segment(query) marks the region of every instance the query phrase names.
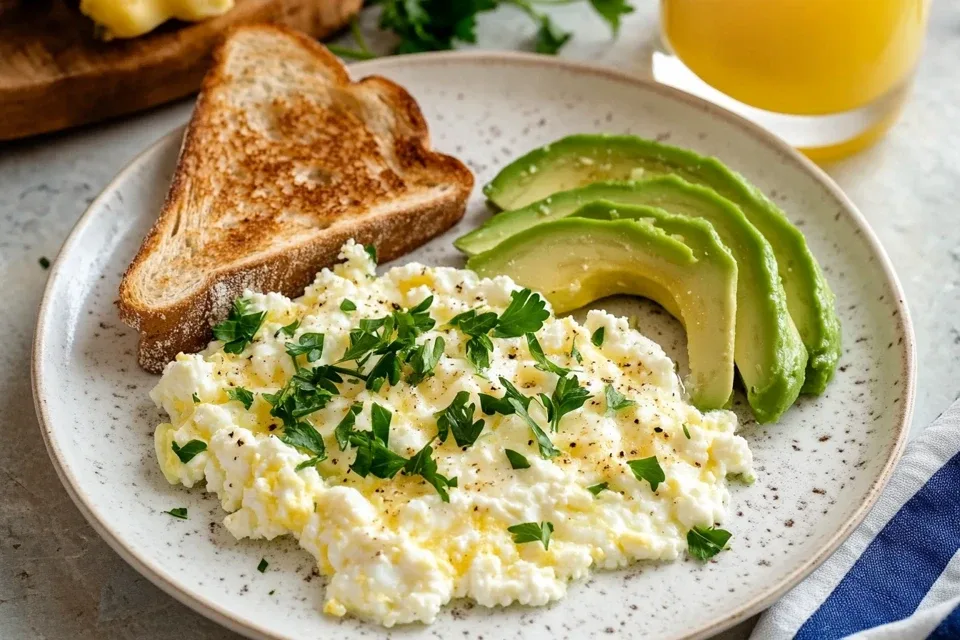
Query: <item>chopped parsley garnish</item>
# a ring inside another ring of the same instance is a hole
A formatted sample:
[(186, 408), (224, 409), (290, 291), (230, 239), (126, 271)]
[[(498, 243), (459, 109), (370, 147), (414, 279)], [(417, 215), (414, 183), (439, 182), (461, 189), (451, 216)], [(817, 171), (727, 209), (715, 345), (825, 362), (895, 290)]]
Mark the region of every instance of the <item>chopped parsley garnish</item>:
[(532, 522), (515, 525), (508, 527), (507, 531), (513, 534), (513, 540), (516, 544), (520, 544), (532, 542), (541, 542), (546, 550), (548, 550), (551, 536), (554, 530), (552, 523), (548, 522), (537, 523)]
[(601, 347), (604, 341), (605, 333), (605, 327), (600, 327), (592, 334), (591, 338), (591, 342), (597, 347)]
[(511, 303), (499, 318), (495, 312), (478, 313), (475, 309), (458, 314), (447, 323), (469, 336), (466, 346), (467, 357), (479, 373), (490, 367), (490, 354), (493, 349), (493, 344), (489, 334), (497, 338), (507, 338), (518, 337), (539, 330), (550, 314), (545, 308), (546, 303), (539, 295), (527, 289), (511, 292)]
[(356, 310), (357, 308), (354, 302), (348, 299), (344, 299), (340, 305), (340, 310), (348, 313)]
[(653, 491), (656, 491), (660, 483), (664, 482), (666, 478), (665, 474), (658, 461), (655, 455), (648, 458), (633, 460), (627, 462), (635, 477), (640, 481), (644, 480), (648, 481)]
[(299, 327), (301, 323), (299, 319), (298, 319), (287, 325), (283, 326), (274, 333), (274, 338), (277, 338), (282, 332), (289, 337), (293, 337), (293, 336)]
[(480, 393), (481, 410), (489, 416), (498, 413), (502, 415), (512, 415), (516, 413), (524, 420), (531, 429), (537, 441), (541, 457), (548, 458), (560, 455), (560, 451), (554, 447), (548, 436), (538, 424), (529, 416), (528, 409), (532, 399), (520, 393), (504, 376), (498, 379), (505, 389), (504, 397), (500, 398)]
[(437, 426), (439, 439), (441, 443), (445, 442), (450, 432), (452, 432), (457, 445), (461, 447), (468, 447), (474, 444), (484, 427), (484, 419), (473, 420), (476, 407), (473, 403), (467, 404), (469, 397), (469, 393), (465, 391), (460, 391), (456, 395), (452, 403), (438, 414)]
[(691, 439), (691, 436), (689, 432), (688, 428), (686, 424), (683, 424), (682, 428), (686, 439)]
[(49, 268), (51, 264), (49, 259), (44, 256), (41, 256), (38, 260), (38, 262), (41, 267), (41, 268), (45, 270)]
[(570, 357), (575, 360), (578, 364), (582, 364), (583, 360), (582, 356), (580, 352), (576, 346), (576, 338), (574, 338), (572, 342), (570, 353)]
[(196, 392), (195, 391), (192, 395), (192, 400), (194, 404), (200, 404), (201, 402), (200, 398)]
[(497, 325), (498, 318), (497, 314), (493, 312), (486, 312), (478, 314), (476, 310), (469, 310), (459, 314), (450, 320), (448, 324), (453, 327), (457, 327), (464, 333), (468, 335), (486, 334)]
[(358, 328), (350, 332), (350, 343), (339, 362), (354, 360), (361, 368), (369, 357), (376, 355), (381, 356), (366, 376), (366, 388), (378, 393), (386, 381), (395, 386), (399, 381), (402, 373), (402, 365), (416, 348), (415, 341), (417, 336), (435, 327), (435, 322), (430, 316), (428, 310), (434, 300), (431, 296), (409, 310), (398, 310), (385, 317), (372, 319), (364, 319), (359, 322)]
[(261, 573), (265, 572), (269, 565), (269, 564), (266, 560), (262, 558), (259, 563), (257, 567), (257, 571)]
[(187, 508), (181, 507), (179, 508), (174, 508), (168, 511), (162, 512), (173, 517), (184, 520), (188, 520), (188, 512)]
[(407, 461), (403, 467), (404, 473), (408, 475), (419, 475), (436, 489), (443, 502), (449, 502), (449, 495), (447, 489), (451, 487), (457, 487), (457, 478), (448, 478), (439, 473), (437, 463), (432, 457), (433, 450), (431, 443), (427, 443), (420, 451)]
[(324, 344), (324, 334), (320, 333), (312, 333), (308, 332), (301, 335), (298, 343), (290, 342), (285, 343), (285, 350), (294, 360), (295, 365), (297, 356), (302, 355), (306, 355), (307, 363), (313, 363), (321, 358)]
[(244, 349), (254, 338), (266, 316), (266, 312), (248, 313), (250, 302), (242, 298), (234, 301), (227, 319), (223, 322), (213, 327), (213, 333), (215, 338), (225, 343), (223, 349), (226, 353), (237, 354), (241, 353)]
[(385, 445), (389, 445), (389, 434), (390, 424), (392, 420), (392, 413), (381, 405), (377, 403), (373, 403), (371, 409), (371, 426), (374, 436)]
[(511, 303), (499, 318), (492, 337), (503, 338), (519, 337), (528, 333), (534, 333), (542, 328), (544, 322), (549, 316), (549, 312), (545, 309), (546, 303), (542, 297), (528, 289), (511, 292)]
[(363, 247), (373, 263), (376, 265), (378, 264), (378, 252), (376, 246), (372, 244), (367, 244), (363, 246)]
[(182, 463), (187, 463), (192, 460), (195, 456), (207, 449), (207, 445), (205, 442), (194, 439), (191, 440), (181, 447), (174, 441), (172, 444), (172, 449)]
[(240, 402), (244, 407), (245, 409), (249, 410), (254, 400), (254, 394), (248, 390), (242, 387), (236, 387), (228, 390), (228, 396), (231, 400)]
[(579, 386), (579, 381), (576, 375), (559, 379), (551, 397), (541, 394), (539, 398), (546, 411), (553, 432), (558, 431), (559, 423), (563, 416), (580, 408), (592, 396), (587, 389)]
[(631, 400), (626, 399), (624, 395), (619, 393), (610, 383), (604, 386), (605, 401), (607, 406), (605, 414), (610, 416), (623, 409), (636, 404), (636, 402)]
[(360, 402), (355, 402), (348, 410), (335, 429), (335, 435), (340, 451), (346, 450), (349, 445), (349, 439), (354, 430), (357, 415), (362, 411), (364, 405)]
[(298, 464), (294, 470), (298, 471), (313, 466), (326, 459), (326, 453), (324, 441), (317, 430), (310, 424), (304, 421), (300, 421), (290, 425), (285, 425), (283, 432), (279, 437), (281, 441), (299, 450), (309, 453), (312, 457)]
[(595, 496), (599, 495), (603, 491), (608, 489), (609, 485), (607, 482), (603, 482), (586, 488), (587, 490)]
[(534, 333), (527, 333), (526, 338), (529, 351), (536, 363), (535, 368), (542, 371), (553, 373), (561, 377), (565, 376), (570, 373), (570, 370), (555, 364), (546, 357), (542, 348)]
[(434, 375), (434, 370), (444, 352), (445, 342), (443, 338), (438, 336), (431, 345), (425, 343), (418, 346), (409, 352), (406, 361), (411, 366), (412, 372), (406, 376), (406, 382), (411, 385), (416, 385), (428, 378)]
[(725, 530), (712, 527), (703, 527), (697, 526), (687, 532), (688, 553), (698, 559), (704, 561), (708, 560), (724, 549), (732, 534)]
[(530, 464), (526, 457), (516, 451), (509, 449), (505, 449), (505, 453), (513, 469), (525, 469), (530, 468)]
[(340, 393), (335, 383), (343, 382), (340, 372), (352, 376), (358, 374), (333, 366), (325, 365), (310, 369), (301, 368), (283, 387), (274, 394), (264, 393), (263, 398), (272, 406), (271, 415), (280, 418), (286, 426), (295, 425), (300, 419), (325, 407), (332, 397)]

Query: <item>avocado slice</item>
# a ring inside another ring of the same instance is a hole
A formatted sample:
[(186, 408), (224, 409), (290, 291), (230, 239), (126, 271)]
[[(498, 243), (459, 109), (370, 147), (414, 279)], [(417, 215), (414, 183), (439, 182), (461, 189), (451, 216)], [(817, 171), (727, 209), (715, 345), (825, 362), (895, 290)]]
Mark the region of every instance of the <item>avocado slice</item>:
[(610, 220), (618, 205), (597, 202), (589, 205), (574, 216), (533, 227), (514, 235), (490, 251), (471, 257), (466, 266), (483, 276), (508, 275), (521, 285), (540, 290), (558, 313), (567, 312), (612, 294), (635, 294), (655, 300), (680, 320), (687, 329), (690, 375), (686, 383), (692, 404), (705, 411), (725, 407), (733, 391), (737, 264), (712, 227), (704, 221), (676, 216), (651, 207), (631, 207), (621, 214), (634, 219)]
[(728, 247), (738, 263), (736, 362), (747, 391), (748, 401), (759, 423), (774, 422), (796, 399), (803, 383), (807, 354), (796, 328), (787, 310), (786, 297), (777, 272), (777, 263), (770, 246), (759, 232), (748, 222), (739, 208), (709, 189), (690, 184), (673, 175), (636, 182), (596, 183), (577, 189), (558, 193), (520, 209), (499, 214), (475, 231), (459, 239), (455, 244), (467, 253), (491, 250), (516, 233), (543, 223), (569, 216), (585, 204), (598, 200), (608, 200), (621, 205), (646, 205), (660, 207), (671, 213), (705, 220), (712, 224), (724, 245)]
[(799, 229), (792, 225), (780, 209), (752, 184), (715, 158), (704, 157), (687, 150), (628, 135), (584, 135), (570, 136), (534, 150), (505, 167), (484, 189), (486, 196), (500, 208), (508, 210), (526, 206), (552, 194), (598, 181), (633, 180), (647, 176), (674, 174), (692, 183), (708, 187), (740, 207), (746, 217), (763, 235), (771, 246), (778, 263), (790, 313), (807, 349), (809, 356), (802, 393), (821, 394), (835, 372), (841, 353), (841, 329), (835, 306), (835, 297)]

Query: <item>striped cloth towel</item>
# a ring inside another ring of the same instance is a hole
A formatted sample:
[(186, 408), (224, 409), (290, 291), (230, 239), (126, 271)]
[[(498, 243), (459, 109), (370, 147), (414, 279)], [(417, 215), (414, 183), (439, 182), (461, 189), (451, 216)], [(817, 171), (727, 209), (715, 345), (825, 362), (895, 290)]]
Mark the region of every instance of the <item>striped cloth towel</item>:
[(849, 637), (858, 640), (960, 640), (960, 459), (960, 402), (956, 402), (916, 439), (910, 443), (889, 484), (865, 520), (826, 562), (763, 615), (750, 640), (778, 640), (792, 638), (804, 640), (831, 640)]

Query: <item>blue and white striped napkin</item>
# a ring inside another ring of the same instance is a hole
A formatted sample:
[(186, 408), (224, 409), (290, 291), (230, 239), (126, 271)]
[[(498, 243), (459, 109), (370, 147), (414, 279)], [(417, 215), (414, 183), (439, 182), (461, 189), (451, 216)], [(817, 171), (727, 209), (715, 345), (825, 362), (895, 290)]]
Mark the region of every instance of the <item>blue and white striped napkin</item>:
[(960, 640), (960, 454), (960, 402), (956, 403), (910, 444), (882, 496), (860, 526), (824, 564), (763, 615), (750, 640), (831, 640), (850, 637), (859, 640)]

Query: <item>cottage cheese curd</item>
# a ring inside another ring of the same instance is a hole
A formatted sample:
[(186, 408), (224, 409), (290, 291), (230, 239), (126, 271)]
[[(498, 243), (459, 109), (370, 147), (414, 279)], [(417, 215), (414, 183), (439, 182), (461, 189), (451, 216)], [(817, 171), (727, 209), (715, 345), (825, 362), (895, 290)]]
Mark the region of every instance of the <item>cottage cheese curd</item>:
[[(686, 550), (688, 530), (723, 522), (729, 497), (726, 478), (732, 474), (752, 475), (752, 457), (745, 440), (735, 434), (736, 418), (726, 410), (703, 414), (685, 401), (673, 364), (660, 347), (629, 327), (626, 319), (592, 310), (582, 325), (571, 318), (548, 318), (536, 336), (549, 360), (573, 370), (592, 396), (582, 407), (561, 418), (558, 431), (551, 434), (543, 407), (533, 399), (529, 415), (544, 428), (561, 455), (542, 459), (528, 425), (517, 415), (483, 415), (477, 394), (503, 395), (500, 375), (529, 397), (553, 393), (559, 376), (536, 368), (525, 338), (494, 339), (489, 369), (479, 376), (465, 354), (466, 336), (445, 323), (470, 308), (503, 312), (517, 286), (508, 278), (481, 279), (470, 271), (410, 264), (376, 275), (375, 265), (362, 247), (351, 242), (343, 247), (342, 264), (323, 270), (301, 298), (292, 300), (277, 294), (247, 293), (250, 312), (267, 312), (255, 339), (238, 354), (225, 353), (219, 340), (201, 354), (177, 356), (150, 395), (170, 416), (155, 432), (157, 456), (166, 479), (190, 487), (201, 483), (218, 497), (227, 513), (223, 524), (237, 538), (271, 538), (290, 534), (315, 557), (320, 571), (330, 577), (323, 610), (338, 617), (349, 613), (387, 625), (432, 621), (451, 598), (469, 598), (483, 605), (543, 605), (564, 596), (570, 581), (586, 576), (592, 568), (613, 569), (637, 560), (673, 560)], [(430, 296), (435, 327), (416, 338), (419, 344), (442, 335), (446, 346), (433, 375), (415, 386), (402, 381), (371, 392), (361, 381), (346, 379), (326, 406), (306, 418), (324, 438), (328, 458), (311, 468), (295, 469), (311, 456), (276, 437), (282, 428), (262, 394), (277, 392), (296, 371), (284, 344), (309, 331), (325, 335), (321, 365), (339, 361), (360, 318), (382, 317), (396, 308), (412, 308)], [(399, 473), (392, 480), (350, 472), (356, 449), (339, 450), (333, 431), (355, 401), (363, 403), (354, 428), (369, 431), (374, 401), (392, 412), (389, 449), (410, 458), (437, 434), (437, 416), (462, 391), (468, 392), (485, 427), (472, 447), (458, 447), (452, 438), (433, 447), (440, 474), (458, 479), (446, 502), (421, 476)], [(507, 527), (526, 522), (550, 522), (554, 529), (548, 548), (538, 543), (516, 544)], [(631, 471), (627, 461), (656, 456), (666, 478), (655, 490)], [(603, 389), (608, 384), (636, 404), (609, 413)], [(184, 463), (173, 450), (196, 439), (207, 448)], [(229, 397), (228, 391), (241, 386), (255, 394), (251, 407)], [(505, 455), (506, 448), (526, 456), (530, 468), (515, 470)], [(293, 338), (278, 330), (300, 320)], [(591, 335), (604, 328), (602, 345), (592, 344)], [(354, 302), (355, 311), (340, 310), (344, 299)], [(595, 495), (587, 489), (602, 483), (609, 487)], [(575, 344), (583, 362), (570, 355)]]

